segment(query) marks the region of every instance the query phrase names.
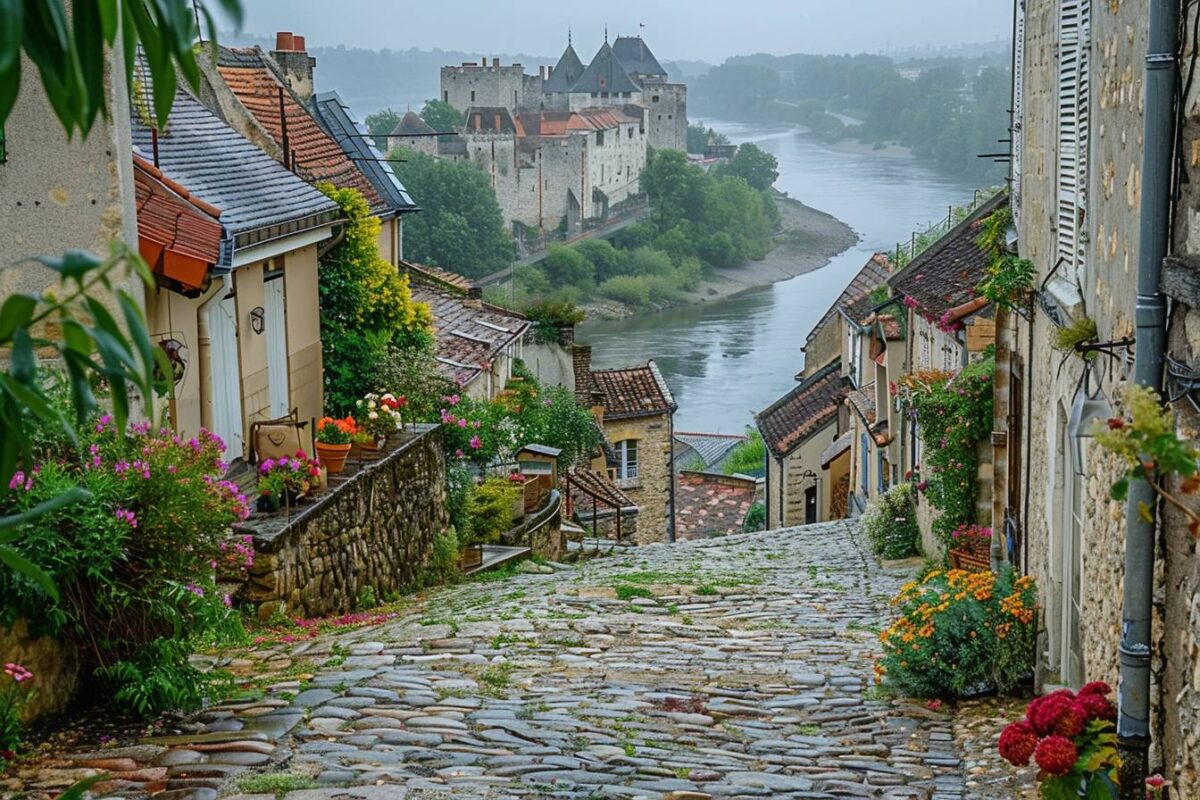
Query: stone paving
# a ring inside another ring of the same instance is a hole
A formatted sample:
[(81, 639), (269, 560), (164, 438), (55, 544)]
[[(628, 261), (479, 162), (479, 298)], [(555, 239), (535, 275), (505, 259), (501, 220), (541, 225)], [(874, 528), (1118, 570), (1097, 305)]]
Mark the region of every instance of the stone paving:
[(501, 582), (465, 584), (436, 592), (382, 624), (257, 654), (265, 663), (313, 658), (312, 678), (272, 685), (265, 699), (220, 706), (196, 716), (191, 733), (67, 758), (75, 768), (117, 770), (117, 778), (100, 789), (128, 799), (159, 789), (158, 798), (210, 800), (220, 793), (261, 800), (424, 798), (858, 798), (953, 800), (1010, 796), (994, 786), (975, 792), (959, 753), (953, 715), (920, 702), (889, 699), (871, 686), (872, 664), (888, 599), (912, 571), (882, 571), (861, 549), (849, 524), (838, 522), (782, 531), (643, 548), (545, 574), (522, 574)]

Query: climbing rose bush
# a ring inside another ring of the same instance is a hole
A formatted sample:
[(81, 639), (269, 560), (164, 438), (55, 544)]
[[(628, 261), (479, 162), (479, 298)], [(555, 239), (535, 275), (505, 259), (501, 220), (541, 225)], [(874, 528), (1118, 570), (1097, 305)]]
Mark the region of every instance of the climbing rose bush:
[(876, 679), (910, 696), (955, 698), (990, 688), (1006, 692), (1031, 670), (1035, 628), (1036, 592), (1032, 577), (1016, 578), (1010, 567), (1000, 575), (989, 572), (931, 571), (922, 581), (909, 582), (891, 602), (899, 617), (880, 636), (885, 654), (876, 666)]
[(1092, 682), (1082, 687), (1078, 693), (1064, 689), (1036, 698), (1029, 703), (1024, 719), (1009, 724), (1002, 732), (998, 744), (999, 754), (1014, 766), (1027, 767), (1031, 760), (1037, 765), (1042, 797), (1048, 800), (1072, 800), (1079, 797), (1104, 799), (1117, 797), (1115, 782), (1118, 763), (1115, 730), (1116, 709), (1109, 697), (1112, 689), (1104, 682)]

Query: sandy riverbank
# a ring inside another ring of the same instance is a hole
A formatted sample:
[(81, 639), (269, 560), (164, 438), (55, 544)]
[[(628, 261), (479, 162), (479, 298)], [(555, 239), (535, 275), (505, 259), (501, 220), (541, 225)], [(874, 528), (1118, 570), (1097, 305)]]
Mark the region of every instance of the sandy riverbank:
[[(826, 266), (832, 258), (853, 246), (859, 237), (848, 225), (829, 214), (810, 207), (794, 199), (781, 195), (776, 199), (781, 217), (781, 232), (775, 236), (775, 246), (763, 261), (748, 261), (736, 267), (718, 269), (712, 278), (702, 283), (696, 291), (684, 293), (679, 302), (670, 305), (691, 305), (722, 300), (752, 288), (790, 279)], [(597, 300), (582, 305), (590, 317), (605, 319), (626, 318), (643, 312), (613, 301)]]

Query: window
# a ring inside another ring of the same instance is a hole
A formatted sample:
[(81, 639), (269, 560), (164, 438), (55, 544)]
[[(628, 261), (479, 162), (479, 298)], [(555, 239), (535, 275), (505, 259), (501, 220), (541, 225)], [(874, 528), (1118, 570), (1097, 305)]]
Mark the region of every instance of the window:
[(5, 164), (7, 161), (6, 137), (4, 128), (0, 125), (0, 164)]
[(476, 99), (476, 94), (475, 90), (471, 90), (470, 95), (471, 102), (474, 103)]
[(444, 90), (442, 94), (443, 94), (443, 102), (449, 102), (449, 94), (448, 90)]
[(870, 496), (870, 464), (869, 441), (867, 433), (861, 433), (859, 446), (860, 452), (860, 482), (861, 494), (864, 499)]
[(1061, 0), (1059, 20), (1058, 97), (1057, 227), (1056, 231), (1057, 261), (1062, 264), (1061, 276), (1070, 283), (1076, 282), (1083, 256), (1083, 213), (1086, 208), (1087, 159), (1089, 146), (1089, 98), (1090, 0)]
[(638, 468), (638, 440), (630, 439), (617, 442), (615, 446), (618, 462), (617, 478), (624, 480), (636, 479), (639, 475)]
[(653, 95), (652, 98), (652, 103), (656, 103), (660, 102), (660, 99), (659, 95)]
[(604, 136), (604, 131), (598, 131), (596, 134), (596, 146), (603, 146), (605, 137)]
[(861, 384), (861, 338), (859, 333), (855, 329), (848, 327), (847, 334), (847, 346), (848, 350), (847, 357), (847, 362), (849, 366), (849, 376), (856, 387)]

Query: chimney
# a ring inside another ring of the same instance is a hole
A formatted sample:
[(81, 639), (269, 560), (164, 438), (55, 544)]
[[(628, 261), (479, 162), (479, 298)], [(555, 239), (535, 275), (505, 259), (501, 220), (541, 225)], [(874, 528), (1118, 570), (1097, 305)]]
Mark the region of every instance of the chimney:
[(481, 115), (478, 113), (472, 115), (473, 117), (473, 127), (475, 131), (479, 131), (481, 128)]
[(574, 389), (577, 400), (586, 407), (591, 408), (593, 404), (592, 399), (592, 385), (591, 368), (592, 346), (576, 343), (571, 347), (574, 385)]
[(483, 289), (484, 288), (472, 285), (467, 290), (467, 298), (464, 304), (467, 308), (482, 309)]
[(313, 76), (316, 60), (308, 55), (305, 50), (305, 37), (286, 31), (277, 32), (276, 49), (271, 52), (272, 57), (278, 65), (292, 92), (303, 102), (307, 103), (314, 95)]
[(539, 77), (544, 81), (546, 78), (546, 68), (544, 64), (539, 67)]
[(494, 120), (495, 130), (497, 133), (501, 132), (501, 115), (498, 113), (494, 113)]
[(500, 67), (500, 58), (497, 57), (492, 59), (492, 65), (495, 69), (496, 68)]
[(551, 65), (546, 67), (546, 78), (548, 79), (553, 75), (554, 66)]

